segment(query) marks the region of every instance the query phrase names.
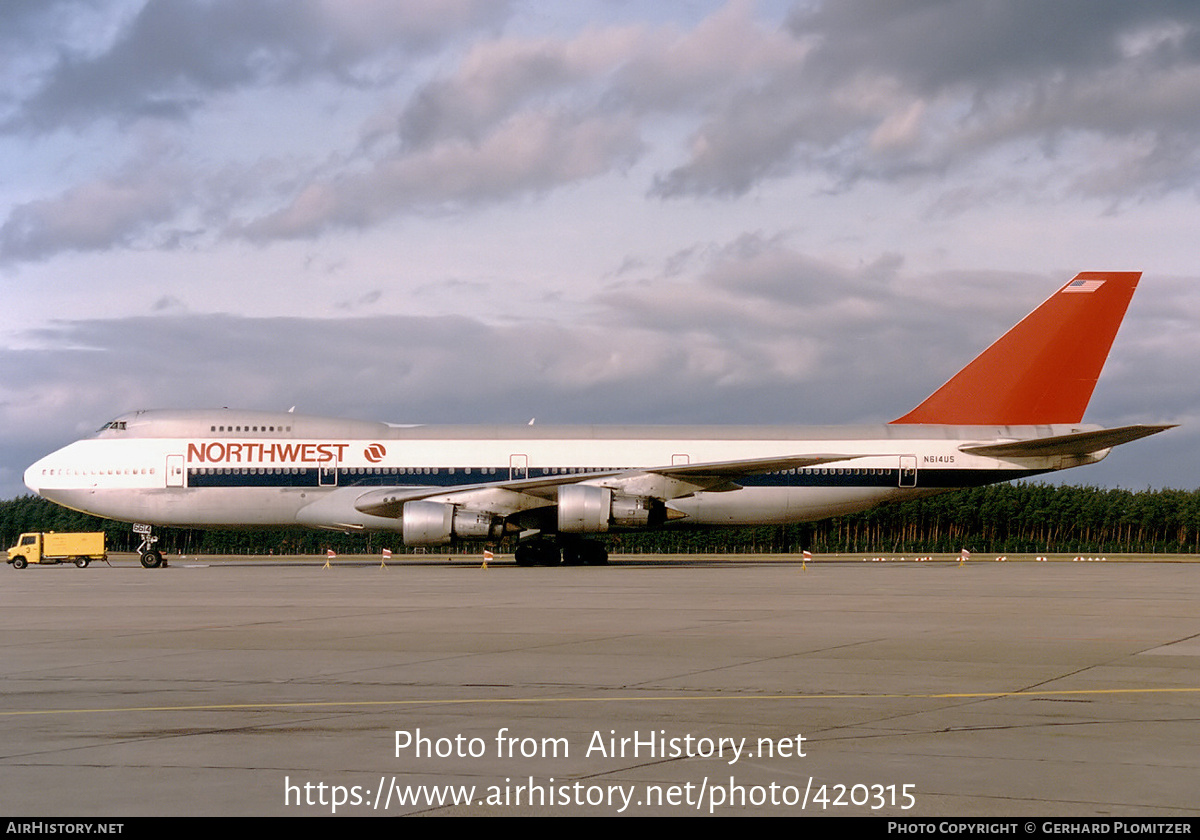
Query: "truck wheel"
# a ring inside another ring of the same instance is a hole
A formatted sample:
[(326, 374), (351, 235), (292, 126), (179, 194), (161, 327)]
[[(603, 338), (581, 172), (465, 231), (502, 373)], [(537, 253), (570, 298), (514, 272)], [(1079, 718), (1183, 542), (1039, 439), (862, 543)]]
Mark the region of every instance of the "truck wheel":
[(22, 569), (26, 568), (27, 564), (27, 560), (22, 556), (17, 556), (11, 561), (14, 568), (17, 569)]
[(150, 551), (141, 555), (141, 564), (148, 569), (158, 568), (162, 562), (162, 556), (160, 552), (156, 551)]
[(90, 559), (85, 557), (78, 557), (74, 559), (75, 565), (79, 568), (85, 568), (89, 565)]

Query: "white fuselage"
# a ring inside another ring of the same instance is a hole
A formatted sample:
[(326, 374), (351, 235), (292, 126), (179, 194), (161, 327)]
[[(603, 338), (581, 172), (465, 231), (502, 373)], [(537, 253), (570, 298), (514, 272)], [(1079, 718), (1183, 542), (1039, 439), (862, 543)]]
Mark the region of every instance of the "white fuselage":
[[(1004, 460), (961, 452), (961, 446), (1066, 434), (1096, 428), (1080, 424), (1038, 427), (902, 425), (847, 427), (555, 426), (402, 426), (269, 412), (223, 411), (148, 411), (125, 415), (95, 434), (46, 456), (26, 470), (25, 483), (38, 494), (68, 507), (116, 520), (175, 526), (309, 526), (344, 529), (401, 530), (400, 518), (360, 512), (354, 501), (380, 487), (401, 489), (444, 488), (447, 499), (459, 489), (489, 483), (628, 470), (827, 453), (855, 456), (815, 466), (748, 475), (727, 486), (683, 495), (668, 502), (676, 525), (792, 524), (862, 510), (879, 503), (1016, 478), (1097, 461), (1107, 453)], [(487, 494), (476, 490), (477, 507), (488, 508)]]

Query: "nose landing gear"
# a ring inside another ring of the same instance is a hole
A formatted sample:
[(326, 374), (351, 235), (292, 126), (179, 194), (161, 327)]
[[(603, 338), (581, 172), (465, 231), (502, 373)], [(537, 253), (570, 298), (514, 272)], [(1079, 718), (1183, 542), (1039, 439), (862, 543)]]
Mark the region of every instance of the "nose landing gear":
[(133, 525), (133, 532), (142, 536), (142, 542), (136, 550), (139, 555), (141, 564), (145, 568), (150, 569), (154, 568), (165, 567), (166, 563), (161, 552), (154, 548), (160, 537), (152, 534), (152, 526), (139, 523)]

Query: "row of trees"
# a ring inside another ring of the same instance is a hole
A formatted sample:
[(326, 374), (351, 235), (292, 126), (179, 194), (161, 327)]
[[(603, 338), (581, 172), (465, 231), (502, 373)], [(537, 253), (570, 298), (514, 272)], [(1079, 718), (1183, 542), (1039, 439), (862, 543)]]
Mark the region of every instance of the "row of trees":
[[(1200, 553), (1200, 491), (1160, 490), (1133, 491), (1017, 482), (976, 488), (876, 508), (860, 513), (803, 525), (707, 530), (676, 530), (608, 535), (609, 551), (651, 553), (795, 552), (805, 548), (824, 553), (944, 553), (967, 548), (973, 551), (1005, 553)], [(387, 547), (398, 553), (405, 550), (396, 534), (340, 534), (297, 528), (267, 530), (161, 529), (159, 547), (165, 552), (191, 554), (313, 554), (332, 548), (339, 553), (376, 553)], [(111, 551), (132, 551), (140, 541), (126, 525), (70, 511), (33, 495), (0, 502), (0, 537), (5, 547), (13, 545), (20, 533), (28, 531), (106, 531)]]
[(861, 513), (837, 517), (809, 524), (716, 531), (678, 532), (614, 537), (614, 542), (648, 551), (713, 552), (729, 551), (792, 552), (807, 548), (822, 553), (907, 554), (958, 552), (962, 548), (980, 552), (1018, 553), (1200, 553), (1200, 490), (1129, 490), (1019, 483), (974, 488), (875, 508)]

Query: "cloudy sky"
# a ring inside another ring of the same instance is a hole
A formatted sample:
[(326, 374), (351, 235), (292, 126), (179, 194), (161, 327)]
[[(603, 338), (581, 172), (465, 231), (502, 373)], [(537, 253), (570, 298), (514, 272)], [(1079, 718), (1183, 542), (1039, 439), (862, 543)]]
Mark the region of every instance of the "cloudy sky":
[(1097, 423), (1180, 422), (1184, 428), (1120, 449), (1102, 465), (1068, 475), (1077, 482), (1133, 487), (1200, 487), (1200, 285), (1200, 3), (1111, 0), (679, 0), (675, 2), (467, 0), (5, 0), (0, 6), (0, 292), (7, 327), (0, 338), (0, 499), (25, 492), (19, 477), (29, 462), (131, 408), (236, 406), (398, 421), (820, 423), (888, 421), (909, 409), (1078, 270), (1115, 269), (1146, 272), (1087, 417)]

